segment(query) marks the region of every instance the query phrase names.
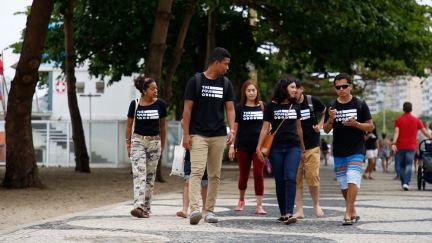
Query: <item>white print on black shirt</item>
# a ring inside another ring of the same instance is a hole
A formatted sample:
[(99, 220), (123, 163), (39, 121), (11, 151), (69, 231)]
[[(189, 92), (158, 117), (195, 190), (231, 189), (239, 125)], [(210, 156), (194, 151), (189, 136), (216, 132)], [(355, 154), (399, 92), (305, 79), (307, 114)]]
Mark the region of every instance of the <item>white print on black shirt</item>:
[(210, 97), (223, 98), (223, 89), (222, 87), (208, 86), (202, 86), (202, 97)]
[(295, 110), (289, 110), (283, 109), (285, 110), (275, 110), (274, 113), (274, 120), (279, 120), (287, 118), (288, 119), (297, 119), (297, 114)]
[(263, 120), (263, 112), (261, 111), (254, 111), (246, 112), (247, 111), (243, 112), (243, 119), (244, 121), (249, 120)]
[(311, 116), (310, 109), (303, 109), (305, 110), (301, 110), (301, 120), (306, 120), (311, 118)]
[(158, 110), (137, 110), (137, 120), (148, 120), (159, 119), (159, 115)]
[(349, 109), (345, 110), (338, 110), (336, 114), (335, 121), (337, 122), (341, 122), (346, 120), (352, 117), (355, 117), (353, 118), (357, 119), (357, 109)]

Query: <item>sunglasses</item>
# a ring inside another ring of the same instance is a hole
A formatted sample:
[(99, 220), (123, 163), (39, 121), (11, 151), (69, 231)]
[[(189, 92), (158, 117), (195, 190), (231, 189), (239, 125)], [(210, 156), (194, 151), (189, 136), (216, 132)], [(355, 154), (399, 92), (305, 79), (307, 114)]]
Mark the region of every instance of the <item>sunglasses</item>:
[(343, 84), (345, 85), (335, 85), (336, 90), (343, 90), (348, 88), (350, 86), (347, 84)]

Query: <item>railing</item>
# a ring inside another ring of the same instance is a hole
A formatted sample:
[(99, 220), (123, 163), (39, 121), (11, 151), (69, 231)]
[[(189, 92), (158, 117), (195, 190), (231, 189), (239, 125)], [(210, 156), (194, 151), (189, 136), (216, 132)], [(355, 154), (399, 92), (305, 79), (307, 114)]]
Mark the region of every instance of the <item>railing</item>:
[[(126, 166), (130, 164), (126, 149), (125, 138), (125, 133), (126, 121), (96, 121), (91, 121), (90, 127), (88, 121), (83, 121), (83, 126), (87, 149), (90, 157), (90, 167), (119, 167)], [(36, 160), (39, 166), (43, 166), (50, 167), (54, 166), (69, 167), (75, 167), (75, 163), (74, 144), (72, 138), (72, 129), (70, 121), (53, 121), (49, 120), (43, 121), (38, 121), (34, 120), (32, 124), (33, 145), (34, 145)], [(179, 143), (181, 136), (181, 129), (179, 121), (169, 121), (167, 127), (167, 139), (162, 158), (163, 165), (170, 165), (173, 157), (174, 145)], [(4, 144), (0, 144), (0, 166), (5, 164), (6, 149)], [(6, 122), (2, 121), (0, 124), (0, 135), (5, 132), (4, 126)]]

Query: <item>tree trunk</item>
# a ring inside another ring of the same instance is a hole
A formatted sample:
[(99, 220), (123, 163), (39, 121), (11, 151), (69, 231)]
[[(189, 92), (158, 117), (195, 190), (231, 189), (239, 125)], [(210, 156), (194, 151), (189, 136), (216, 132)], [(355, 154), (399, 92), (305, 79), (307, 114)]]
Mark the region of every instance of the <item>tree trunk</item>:
[(164, 88), (165, 87), (164, 98), (169, 101), (172, 96), (172, 83), (173, 77), (178, 66), (180, 62), (181, 57), (184, 51), (183, 47), (184, 43), (190, 24), (194, 11), (195, 0), (188, 0), (185, 11), (185, 15), (181, 26), (179, 32), (173, 56), (169, 65), (167, 71)]
[(75, 64), (75, 53), (73, 43), (73, 16), (74, 0), (68, 0), (67, 3), (64, 14), (64, 24), (65, 46), (65, 70), (67, 86), (68, 104), (71, 119), (75, 159), (76, 164), (75, 169), (77, 171), (90, 173), (89, 158), (87, 150), (81, 117), (77, 101), (76, 89)]
[[(152, 78), (158, 82), (160, 86), (163, 59), (166, 48), (166, 40), (169, 26), (171, 18), (171, 11), (173, 0), (160, 0), (159, 2), (154, 24), (151, 38), (151, 42), (149, 48), (149, 54), (148, 58), (146, 62), (147, 75)], [(163, 179), (161, 167), (162, 167), (160, 159), (157, 168), (156, 180), (159, 182), (164, 182), (165, 180)]]
[(49, 22), (53, 8), (53, 0), (34, 0), (27, 20), (27, 24), (20, 58), (16, 70), (15, 76), (11, 84), (11, 89), (9, 94), (6, 119), (6, 144), (7, 148), (6, 157), (6, 171), (3, 186), (6, 188), (15, 188), (42, 187), (35, 158), (32, 134), (31, 117), (32, 101), (36, 85), (39, 79), (38, 70), (40, 64), (42, 51), (44, 47)]
[(205, 68), (207, 68), (209, 63), (208, 64), (209, 60), (208, 60), (213, 50), (216, 46), (215, 41), (216, 36), (215, 35), (216, 23), (215, 19), (216, 15), (216, 8), (212, 7), (211, 6), (208, 12), (208, 16), (207, 35), (207, 44), (206, 53)]
[(173, 0), (160, 0), (159, 2), (151, 37), (151, 42), (149, 46), (149, 54), (146, 63), (147, 75), (154, 79), (159, 83), (161, 79), (162, 67), (163, 60), (166, 48), (166, 40), (169, 26), (171, 18), (171, 11)]

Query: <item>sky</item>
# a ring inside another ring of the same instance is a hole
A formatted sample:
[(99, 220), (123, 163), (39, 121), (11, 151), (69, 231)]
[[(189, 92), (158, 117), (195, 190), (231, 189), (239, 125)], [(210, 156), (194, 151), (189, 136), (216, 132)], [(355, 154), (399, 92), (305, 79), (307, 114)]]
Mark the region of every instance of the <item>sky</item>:
[(0, 52), (3, 52), (4, 56), (5, 77), (8, 81), (12, 79), (14, 75), (15, 71), (9, 67), (19, 60), (19, 55), (13, 54), (11, 49), (6, 49), (10, 45), (20, 40), (21, 36), (21, 31), (25, 28), (26, 20), (26, 15), (14, 15), (15, 12), (20, 12), (25, 10), (26, 6), (31, 5), (32, 1), (30, 0), (0, 0)]
[[(14, 15), (14, 13), (24, 11), (26, 7), (32, 5), (32, 0), (0, 0), (0, 52), (4, 52), (3, 53), (5, 72), (5, 76), (8, 81), (12, 79), (16, 70), (9, 67), (19, 60), (19, 55), (13, 54), (11, 49), (8, 49), (8, 46), (20, 40), (21, 36), (21, 32), (24, 28), (26, 23), (26, 16), (21, 14), (19, 15)], [(416, 0), (420, 4), (428, 5), (432, 6), (432, 0)]]

